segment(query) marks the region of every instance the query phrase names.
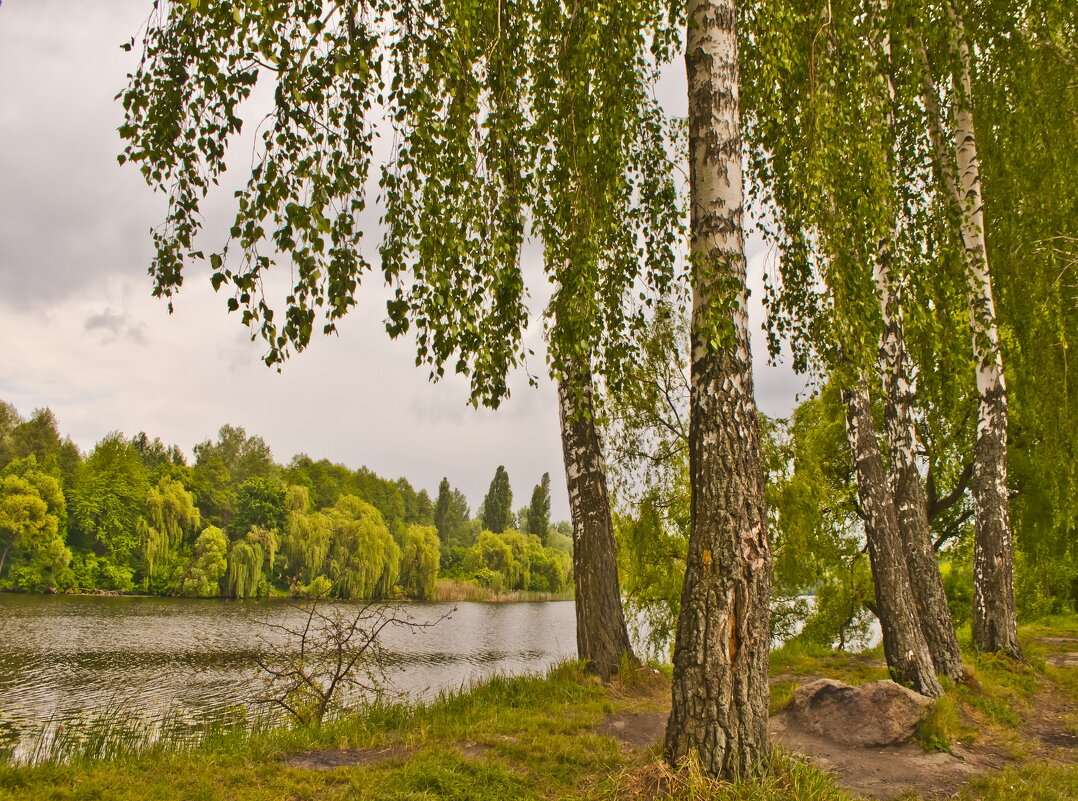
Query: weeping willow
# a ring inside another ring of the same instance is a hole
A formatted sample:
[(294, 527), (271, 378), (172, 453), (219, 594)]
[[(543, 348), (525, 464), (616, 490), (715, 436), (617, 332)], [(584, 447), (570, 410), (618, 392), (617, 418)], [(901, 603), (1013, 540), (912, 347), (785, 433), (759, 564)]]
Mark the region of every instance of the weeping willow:
[(178, 562), (186, 534), (196, 531), (201, 523), (201, 517), (192, 495), (180, 482), (165, 476), (148, 491), (146, 506), (146, 518), (140, 518), (137, 525), (146, 565), (144, 586), (147, 590), (156, 585), (161, 577), (168, 581), (168, 576), (160, 576), (162, 569), (169, 570), (169, 565)]
[(262, 574), (262, 566), (264, 558), (264, 553), (261, 544), (244, 539), (237, 541), (233, 544), (228, 556), (228, 567), (226, 577), (226, 595), (235, 598), (241, 598), (250, 597), (257, 594)]
[(356, 496), (344, 495), (326, 514), (330, 529), (331, 540), (324, 573), (333, 582), (335, 595), (346, 598), (382, 598), (390, 595), (397, 581), (400, 567), (400, 549), (392, 537), (379, 511)]
[(287, 487), (286, 502), (290, 510), (285, 529), (280, 538), (280, 548), (283, 558), (285, 574), (294, 586), (303, 586), (322, 574), (331, 539), (331, 528), (327, 516), (320, 512), (309, 513), (309, 496), (306, 488), (297, 486)]
[(400, 584), (404, 591), (420, 600), (428, 600), (433, 594), (440, 565), (440, 544), (436, 527), (411, 525), (406, 530), (402, 538), (400, 578)]

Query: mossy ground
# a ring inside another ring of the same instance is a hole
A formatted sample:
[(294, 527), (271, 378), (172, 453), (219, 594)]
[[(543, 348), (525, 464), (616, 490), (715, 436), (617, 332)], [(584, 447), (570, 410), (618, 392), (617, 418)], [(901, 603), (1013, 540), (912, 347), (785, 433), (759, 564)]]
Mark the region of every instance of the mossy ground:
[[(12, 801), (111, 799), (118, 801), (336, 801), (346, 799), (464, 799), (480, 801), (523, 799), (579, 799), (586, 801), (659, 798), (747, 801), (845, 801), (850, 798), (829, 776), (797, 757), (779, 752), (768, 775), (734, 785), (710, 781), (691, 766), (675, 772), (663, 765), (657, 748), (631, 749), (617, 739), (597, 733), (609, 719), (661, 714), (668, 704), (669, 678), (662, 670), (626, 671), (608, 686), (586, 675), (578, 665), (568, 663), (544, 677), (502, 678), (426, 705), (380, 705), (318, 729), (218, 732), (196, 747), (157, 746), (105, 760), (73, 756), (66, 762), (26, 766), (0, 765), (0, 798)], [(1071, 716), (1078, 707), (1078, 669), (1047, 666), (1035, 639), (1077, 629), (1066, 626), (1023, 629), (1031, 664), (1022, 665), (990, 656), (969, 656), (972, 681), (949, 689), (921, 733), (928, 747), (947, 748), (965, 740), (1000, 749), (1012, 760), (1005, 770), (974, 779), (957, 796), (965, 801), (1067, 801), (1078, 797), (1078, 756), (1045, 741), (1042, 711), (1047, 707)], [(822, 675), (860, 683), (885, 676), (878, 654), (834, 655), (795, 647), (775, 652), (772, 707), (784, 706), (798, 681)], [(288, 766), (292, 756), (323, 749), (353, 749), (359, 756), (377, 750), (384, 758), (322, 771)]]

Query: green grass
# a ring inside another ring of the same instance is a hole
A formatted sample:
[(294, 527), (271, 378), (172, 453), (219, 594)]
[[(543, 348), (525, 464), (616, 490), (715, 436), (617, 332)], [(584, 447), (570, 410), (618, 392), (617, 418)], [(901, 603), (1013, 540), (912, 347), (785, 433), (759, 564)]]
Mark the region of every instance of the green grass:
[[(777, 750), (769, 769), (754, 779), (731, 783), (711, 781), (691, 762), (675, 772), (662, 762), (657, 749), (636, 753), (594, 730), (607, 714), (661, 711), (669, 699), (669, 670), (624, 665), (613, 683), (605, 687), (572, 662), (554, 669), (547, 677), (496, 678), (480, 686), (423, 704), (380, 703), (316, 729), (265, 729), (241, 719), (198, 732), (202, 742), (162, 743), (115, 719), (116, 732), (106, 733), (95, 723), (79, 736), (72, 730), (60, 757), (34, 766), (0, 765), (0, 797), (6, 801), (157, 801), (356, 801), (463, 799), (469, 801), (652, 801), (660, 790), (673, 801), (851, 801), (831, 778), (803, 760)], [(977, 736), (971, 722), (984, 729), (981, 737), (1021, 753), (1021, 726), (1038, 692), (1055, 685), (1052, 667), (1025, 665), (991, 655), (968, 655), (973, 681), (948, 688), (923, 722), (919, 737), (925, 747), (945, 750)], [(771, 710), (787, 705), (802, 675), (822, 675), (856, 683), (887, 677), (878, 653), (853, 655), (795, 645), (773, 653), (772, 672), (792, 675), (771, 687)], [(1078, 798), (1078, 768), (1041, 763), (1021, 766), (975, 780), (958, 794), (963, 801), (1058, 801)], [(381, 763), (316, 771), (289, 767), (285, 761), (295, 753), (328, 748), (364, 749), (398, 747), (397, 758)], [(1058, 669), (1072, 683), (1076, 670)]]
[[(259, 801), (266, 799), (394, 799), (427, 798), (524, 799), (566, 795), (584, 783), (623, 768), (627, 759), (615, 741), (589, 732), (608, 711), (633, 711), (653, 706), (653, 700), (636, 697), (613, 698), (597, 681), (585, 676), (578, 665), (570, 664), (554, 670), (548, 678), (497, 678), (470, 691), (445, 696), (427, 705), (382, 704), (318, 729), (277, 729), (269, 731), (217, 731), (195, 747), (157, 744), (137, 754), (125, 749), (111, 753), (68, 750), (65, 763), (55, 761), (35, 766), (0, 766), (0, 797), (17, 801), (33, 799), (112, 799), (116, 801), (228, 799)], [(322, 772), (288, 768), (281, 763), (288, 754), (322, 748), (364, 748), (391, 745), (415, 748), (410, 759)], [(490, 749), (480, 758), (464, 756), (457, 745), (464, 742), (485, 744)]]
[(791, 674), (798, 676), (814, 675), (839, 680), (852, 685), (856, 685), (889, 678), (889, 674), (883, 662), (882, 646), (859, 653), (851, 653), (803, 643), (795, 639), (770, 653), (770, 671), (772, 675)]
[(1051, 763), (1038, 762), (1010, 768), (998, 773), (973, 779), (957, 796), (962, 801), (1072, 801), (1078, 797), (1078, 768)]
[(793, 699), (794, 692), (798, 686), (798, 683), (793, 681), (780, 681), (770, 685), (769, 704), (769, 715), (774, 715), (789, 706)]

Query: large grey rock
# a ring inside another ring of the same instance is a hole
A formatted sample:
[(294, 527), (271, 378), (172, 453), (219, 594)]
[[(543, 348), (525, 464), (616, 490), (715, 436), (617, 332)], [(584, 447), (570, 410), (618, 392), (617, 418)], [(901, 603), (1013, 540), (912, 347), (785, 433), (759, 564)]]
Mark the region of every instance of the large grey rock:
[(863, 747), (885, 746), (909, 741), (916, 732), (917, 726), (932, 700), (888, 680), (853, 686), (829, 679), (821, 679), (796, 689), (788, 714), (796, 725), (837, 742), (852, 746)]

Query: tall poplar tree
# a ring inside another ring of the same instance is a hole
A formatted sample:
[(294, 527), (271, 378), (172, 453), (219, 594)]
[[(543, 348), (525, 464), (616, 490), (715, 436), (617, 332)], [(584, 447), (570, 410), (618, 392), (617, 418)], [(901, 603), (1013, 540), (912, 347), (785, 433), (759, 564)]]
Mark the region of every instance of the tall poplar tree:
[(509, 525), (510, 518), (512, 513), (512, 492), (508, 475), (504, 467), (499, 465), (491, 482), (481, 508), (481, 517), (484, 528), (495, 533), (503, 533)]
[(536, 536), (545, 542), (550, 528), (551, 508), (550, 477), (549, 473), (544, 473), (539, 484), (534, 487), (528, 509), (526, 525), (526, 532)]

